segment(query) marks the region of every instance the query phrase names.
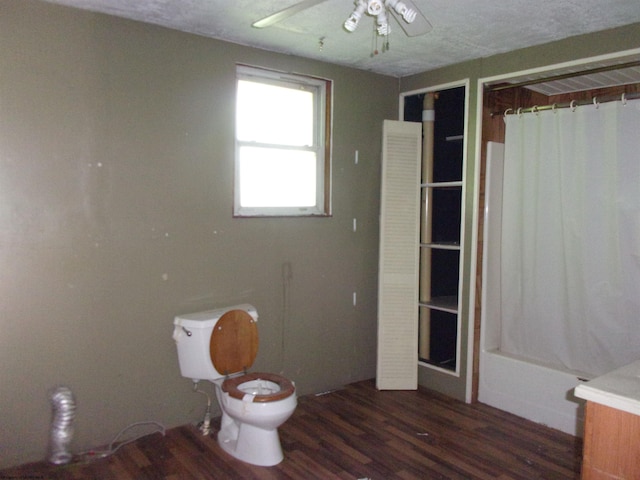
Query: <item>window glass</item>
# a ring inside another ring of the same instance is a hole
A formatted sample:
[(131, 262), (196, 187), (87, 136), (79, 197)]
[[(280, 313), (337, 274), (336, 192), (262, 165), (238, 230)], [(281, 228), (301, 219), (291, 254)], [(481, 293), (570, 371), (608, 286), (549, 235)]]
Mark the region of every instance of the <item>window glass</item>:
[(313, 92), (259, 83), (257, 82), (240, 80), (238, 84), (237, 123), (237, 134), (239, 141), (273, 143), (294, 146), (313, 146), (314, 123)]
[(241, 193), (240, 202), (242, 207), (311, 207), (315, 205), (316, 199), (316, 158), (314, 152), (302, 152), (269, 148), (241, 147), (239, 171), (241, 182), (240, 187)]
[(330, 163), (329, 138), (330, 126), (326, 123), (330, 115), (330, 82), (326, 80), (277, 72), (245, 66), (238, 66), (236, 113), (236, 153), (234, 215), (240, 216), (329, 215), (329, 175)]

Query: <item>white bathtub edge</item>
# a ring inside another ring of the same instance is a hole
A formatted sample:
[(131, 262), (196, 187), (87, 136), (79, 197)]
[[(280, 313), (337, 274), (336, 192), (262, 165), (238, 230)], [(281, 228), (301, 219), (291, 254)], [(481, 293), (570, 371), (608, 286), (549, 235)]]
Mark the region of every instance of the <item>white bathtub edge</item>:
[(573, 395), (574, 388), (581, 382), (575, 374), (556, 370), (523, 361), (494, 352), (480, 352), (480, 372), (478, 398), (480, 402), (575, 436), (583, 436), (583, 414), (584, 402)]

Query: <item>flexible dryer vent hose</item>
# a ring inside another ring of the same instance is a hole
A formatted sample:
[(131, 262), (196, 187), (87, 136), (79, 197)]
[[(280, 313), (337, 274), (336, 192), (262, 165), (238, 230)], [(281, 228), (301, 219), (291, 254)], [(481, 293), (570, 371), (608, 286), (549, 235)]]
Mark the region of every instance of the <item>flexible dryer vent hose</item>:
[(66, 464), (72, 459), (72, 455), (68, 449), (70, 443), (73, 436), (73, 421), (75, 417), (75, 402), (73, 394), (69, 388), (62, 386), (55, 389), (51, 395), (51, 399), (53, 411), (53, 417), (50, 435), (50, 450), (49, 461), (54, 464)]

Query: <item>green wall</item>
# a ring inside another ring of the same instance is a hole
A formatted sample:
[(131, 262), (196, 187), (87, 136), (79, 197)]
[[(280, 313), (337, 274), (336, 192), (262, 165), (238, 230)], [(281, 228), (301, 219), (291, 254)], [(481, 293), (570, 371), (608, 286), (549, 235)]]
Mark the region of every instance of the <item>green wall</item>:
[[(157, 420), (169, 427), (201, 420), (205, 406), (204, 397), (191, 392), (191, 381), (180, 376), (172, 332), (174, 315), (247, 302), (255, 305), (259, 313), (260, 348), (254, 370), (280, 372), (295, 381), (300, 395), (322, 391), (375, 376), (377, 273), (381, 127), (383, 118), (397, 118), (397, 79), (284, 55), (279, 55), (153, 26), (31, 0), (0, 2), (0, 340), (0, 467), (46, 458), (51, 415), (49, 392), (57, 385), (69, 385), (78, 404), (73, 452), (107, 444), (119, 430), (136, 421)], [(235, 62), (319, 76), (333, 80), (333, 217), (327, 218), (233, 219), (232, 210)]]

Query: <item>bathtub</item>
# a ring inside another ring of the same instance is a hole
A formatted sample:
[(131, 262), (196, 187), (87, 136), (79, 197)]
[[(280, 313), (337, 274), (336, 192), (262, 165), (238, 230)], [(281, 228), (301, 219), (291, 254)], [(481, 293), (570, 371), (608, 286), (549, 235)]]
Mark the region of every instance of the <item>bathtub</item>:
[(481, 332), (480, 344), (478, 400), (483, 403), (576, 436), (582, 436), (584, 402), (573, 395), (574, 388), (582, 382), (591, 379), (588, 375), (573, 371), (563, 371), (551, 366), (521, 358), (500, 351), (501, 314), (500, 309), (500, 256), (503, 156), (504, 144), (489, 142), (487, 152), (483, 249)]

